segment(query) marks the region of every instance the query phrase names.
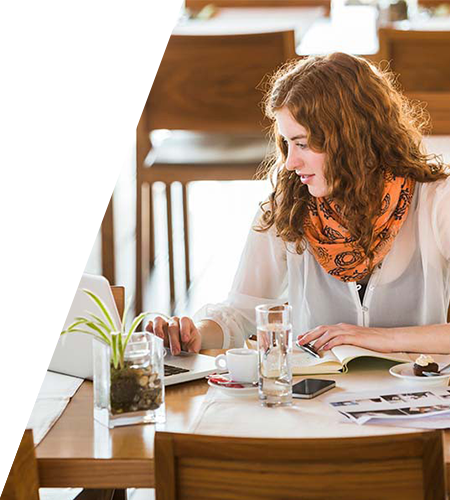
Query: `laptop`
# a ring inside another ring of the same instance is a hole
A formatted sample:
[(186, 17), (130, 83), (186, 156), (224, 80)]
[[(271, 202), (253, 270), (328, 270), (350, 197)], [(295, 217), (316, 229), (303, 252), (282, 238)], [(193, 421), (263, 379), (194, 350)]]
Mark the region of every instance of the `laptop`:
[[(71, 333), (60, 337), (49, 366), (50, 371), (92, 380), (93, 376), (93, 356), (92, 337), (86, 334), (78, 333)], [(101, 315), (96, 306), (82, 289), (88, 289), (100, 297), (111, 313), (114, 323), (120, 326), (121, 322), (109, 283), (103, 276), (83, 274), (64, 325), (64, 330), (79, 316), (84, 316), (88, 311)], [(202, 378), (217, 371), (214, 357), (199, 354), (183, 353), (178, 356), (172, 356), (167, 348), (164, 360), (164, 367), (165, 373), (164, 380), (166, 386)]]

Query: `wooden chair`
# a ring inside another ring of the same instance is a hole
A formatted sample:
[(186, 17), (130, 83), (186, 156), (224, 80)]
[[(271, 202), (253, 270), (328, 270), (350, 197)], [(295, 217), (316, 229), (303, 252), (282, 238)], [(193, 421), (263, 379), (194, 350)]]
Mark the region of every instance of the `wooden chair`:
[(442, 5), (450, 3), (449, 0), (418, 0), (418, 3), (419, 7), (427, 9), (433, 9)]
[(186, 7), (194, 11), (198, 11), (208, 5), (213, 5), (219, 8), (252, 8), (250, 7), (261, 8), (302, 7), (325, 7), (326, 11), (326, 16), (330, 14), (331, 0), (186, 0)]
[(110, 284), (114, 284), (116, 279), (115, 272), (115, 243), (114, 220), (114, 208), (113, 201), (114, 195), (112, 195), (104, 216), (101, 226), (101, 257), (102, 275), (108, 280)]
[[(39, 475), (32, 430), (27, 428), (24, 433), (12, 466), (3, 491), (1, 495), (0, 500), (39, 500)], [(126, 494), (125, 490), (93, 490), (85, 489), (75, 498), (78, 500), (117, 500), (126, 499)], [(121, 286), (110, 286), (120, 317), (122, 317), (125, 305), (125, 288)]]
[(379, 29), (380, 50), (378, 56), (378, 60), (389, 61), (391, 70), (399, 76), (399, 82), (408, 97), (426, 103), (427, 110), (430, 114), (432, 123), (432, 133), (436, 135), (443, 135), (450, 134), (450, 31), (409, 31), (390, 29)]
[(269, 499), (360, 500), (418, 500), (445, 500), (445, 483), (442, 435), (441, 431), (419, 433), (358, 438), (322, 439), (258, 439), (221, 437), (157, 432), (155, 436), (155, 475), (157, 500), (207, 500), (211, 499), (232, 500)]
[[(257, 89), (266, 76), (288, 59), (295, 57), (294, 31), (270, 33), (220, 36), (171, 36), (137, 129), (137, 185), (136, 310), (142, 310), (143, 284), (154, 259), (154, 243), (152, 193), (152, 184), (159, 180), (166, 184), (170, 293), (171, 303), (174, 304), (175, 294), (172, 231), (172, 217), (170, 185), (177, 180), (182, 183), (186, 282), (188, 287), (190, 282), (187, 193), (187, 184), (192, 181), (252, 179), (266, 152), (267, 142), (264, 133), (268, 126), (261, 109), (262, 92)], [(174, 131), (169, 138), (153, 149), (149, 134), (156, 129), (168, 129)]]
[(28, 429), (23, 436), (2, 493), (1, 500), (39, 500), (39, 479), (32, 430)]
[(124, 317), (123, 316), (124, 311), (125, 307), (125, 287), (121, 286), (111, 286), (111, 290), (113, 295), (114, 301), (116, 305), (119, 315), (120, 318)]

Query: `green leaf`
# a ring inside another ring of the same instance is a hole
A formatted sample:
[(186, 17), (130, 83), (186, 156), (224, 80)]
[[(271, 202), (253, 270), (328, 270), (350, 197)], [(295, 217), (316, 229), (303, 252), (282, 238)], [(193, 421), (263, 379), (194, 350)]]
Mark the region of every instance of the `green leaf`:
[(87, 319), (85, 318), (81, 318), (81, 317), (79, 318), (75, 318), (75, 320), (67, 329), (69, 330), (81, 324), (83, 324), (87, 322)]
[(118, 347), (120, 358), (121, 363), (123, 363), (124, 359), (125, 346), (123, 343), (123, 335), (125, 332), (126, 324), (126, 320), (129, 310), (131, 303), (131, 296), (127, 301), (123, 314), (122, 318), (120, 334), (118, 341)]
[(119, 331), (119, 330), (115, 324), (107, 308), (101, 299), (96, 295), (92, 292), (86, 289), (82, 290), (96, 303), (99, 308), (103, 313), (107, 321), (111, 327), (112, 332), (113, 331)]
[(60, 335), (62, 335), (68, 333), (69, 333), (75, 328), (82, 324), (85, 324), (87, 320), (84, 318), (75, 318), (75, 321), (71, 324), (68, 326), (66, 330), (62, 331)]
[(99, 327), (103, 329), (105, 333), (109, 335), (112, 331), (116, 331), (114, 330), (112, 330), (110, 326), (105, 323), (99, 316), (93, 313), (88, 313), (91, 319), (91, 321), (96, 322)]
[[(103, 325), (106, 330), (106, 335), (101, 329), (98, 325), (96, 325), (94, 321), (88, 319), (83, 317), (77, 317), (73, 323), (67, 328), (66, 332), (68, 333), (73, 332), (75, 328), (82, 324), (90, 328), (99, 334), (104, 341), (109, 345), (111, 343), (108, 335), (110, 331), (106, 324), (99, 318), (101, 325)], [(96, 318), (96, 315), (90, 315)]]
[(92, 332), (85, 330), (79, 329), (75, 329), (71, 331), (70, 332), (66, 330), (60, 333), (63, 335), (69, 333), (81, 333), (93, 336), (96, 340), (104, 344), (109, 346), (110, 344), (106, 342), (101, 338), (97, 336), (94, 332)]
[(167, 319), (168, 320), (169, 318), (165, 315), (161, 313), (155, 312), (144, 312), (135, 317), (131, 325), (130, 329), (124, 342), (123, 341), (123, 346), (121, 351), (120, 353), (123, 358), (126, 348), (126, 347), (131, 337), (131, 336), (135, 331), (140, 322), (147, 317), (153, 315), (158, 315), (163, 317)]
[(128, 343), (131, 336), (134, 332), (141, 321), (146, 317), (155, 313), (146, 312), (138, 315), (133, 321), (124, 343), (124, 350), (126, 347), (127, 343)]
[(115, 368), (118, 368), (118, 357), (117, 342), (118, 340), (117, 335), (112, 335), (111, 339), (112, 341), (112, 346), (111, 344), (112, 352), (112, 358), (113, 364)]
[(77, 322), (76, 324), (74, 323), (70, 325), (69, 326), (66, 330), (64, 330), (59, 334), (62, 335), (70, 333), (78, 331), (76, 329), (81, 325), (79, 324), (84, 324), (87, 322)]
[(131, 296), (127, 301), (124, 311), (122, 319), (122, 326), (121, 331), (124, 332), (125, 332), (126, 319), (131, 305)]
[(96, 325), (92, 322), (87, 322), (86, 325), (87, 326), (97, 332), (104, 340), (108, 345), (111, 345), (111, 341), (109, 337)]
[[(123, 367), (126, 347), (132, 335), (136, 330), (141, 321), (145, 318), (151, 315), (158, 315), (168, 320), (169, 318), (164, 314), (156, 312), (148, 312), (142, 313), (133, 319), (132, 323), (128, 332), (125, 338), (126, 328), (126, 320), (131, 304), (131, 297), (127, 302), (123, 315), (121, 324), (119, 329), (103, 301), (95, 294), (89, 290), (84, 289), (84, 291), (97, 306), (104, 315), (104, 319), (98, 315), (91, 312), (87, 313), (88, 317), (77, 317), (74, 322), (65, 330), (61, 332), (61, 336), (68, 333), (82, 333), (90, 335), (99, 341), (111, 348), (111, 358), (115, 368)], [(91, 329), (92, 331), (85, 330), (79, 327), (83, 325)]]

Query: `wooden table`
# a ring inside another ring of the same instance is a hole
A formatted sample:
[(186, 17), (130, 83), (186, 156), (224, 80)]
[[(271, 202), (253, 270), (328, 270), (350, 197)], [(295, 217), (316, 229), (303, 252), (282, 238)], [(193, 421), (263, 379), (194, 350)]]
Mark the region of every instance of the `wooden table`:
[(182, 20), (175, 27), (173, 34), (180, 35), (226, 35), (259, 33), (290, 30), (295, 30), (296, 38), (299, 42), (309, 28), (318, 20), (324, 18), (326, 11), (323, 7), (283, 7), (281, 8), (221, 8), (213, 18), (206, 20)]
[[(166, 391), (167, 424), (141, 425), (122, 427), (110, 430), (93, 420), (93, 405), (92, 382), (84, 382), (66, 409), (63, 415), (36, 449), (41, 487), (79, 487), (97, 489), (153, 488), (155, 483), (154, 478), (154, 430), (163, 430), (177, 432), (186, 432), (190, 427), (203, 400), (203, 395), (209, 390), (205, 379), (194, 382), (168, 387)], [(445, 452), (447, 468), (447, 484), (450, 492), (450, 429), (445, 434)], [(336, 379), (343, 375), (331, 377)], [(208, 353), (217, 354), (217, 351)]]
[[(183, 35), (215, 35), (249, 33), (284, 30), (294, 30), (296, 34), (297, 54), (304, 56), (309, 55), (324, 54), (335, 51), (341, 51), (376, 59), (376, 55), (379, 51), (378, 28), (378, 11), (376, 7), (370, 6), (347, 6), (341, 5), (335, 7), (331, 12), (330, 16), (326, 16), (324, 7), (268, 8), (222, 8), (214, 18), (206, 20), (188, 20), (182, 21), (174, 28), (174, 34)], [(450, 17), (425, 19), (418, 19), (391, 23), (390, 26), (397, 29), (416, 30), (445, 31), (450, 30)]]
[(154, 430), (186, 431), (194, 417), (208, 388), (206, 382), (202, 380), (167, 388), (166, 397), (167, 425), (140, 425), (121, 427), (110, 430), (93, 420), (93, 386), (91, 382), (85, 381), (66, 409), (63, 415), (36, 449), (41, 487), (78, 487), (98, 489), (150, 488), (154, 487), (153, 454)]
[(334, 51), (341, 51), (364, 55), (374, 54), (378, 52), (377, 18), (378, 14), (375, 7), (367, 6), (344, 6), (332, 10), (330, 18), (323, 7), (269, 8), (221, 8), (216, 16), (207, 20), (181, 20), (176, 26), (173, 33), (177, 35), (218, 35), (268, 32), (290, 30), (295, 30), (297, 50), (298, 55), (322, 54)]

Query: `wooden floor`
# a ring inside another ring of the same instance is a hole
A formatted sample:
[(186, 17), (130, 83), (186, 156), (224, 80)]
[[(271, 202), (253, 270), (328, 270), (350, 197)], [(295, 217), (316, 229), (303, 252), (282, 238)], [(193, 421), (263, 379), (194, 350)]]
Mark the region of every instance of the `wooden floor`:
[[(174, 240), (177, 295), (176, 313), (191, 315), (207, 302), (216, 302), (225, 299), (230, 288), (246, 237), (260, 200), (265, 198), (269, 188), (265, 182), (251, 181), (234, 181), (232, 182), (202, 182), (192, 183), (189, 187), (189, 200), (192, 284), (186, 293), (184, 270), (183, 235), (181, 221), (181, 206), (175, 206)], [(147, 309), (169, 311), (168, 269), (166, 251), (166, 234), (163, 192), (161, 185), (156, 199), (159, 214), (164, 214), (157, 222), (156, 233), (158, 243), (156, 264), (146, 290), (146, 298), (145, 305)], [(181, 192), (177, 193), (179, 186), (173, 186), (176, 201), (180, 199)]]

